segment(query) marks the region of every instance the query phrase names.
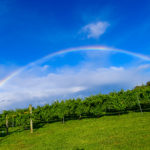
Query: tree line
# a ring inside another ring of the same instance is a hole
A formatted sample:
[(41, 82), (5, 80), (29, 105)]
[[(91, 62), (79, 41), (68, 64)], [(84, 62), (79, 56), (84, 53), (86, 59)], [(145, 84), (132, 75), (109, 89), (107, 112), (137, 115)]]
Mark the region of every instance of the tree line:
[(69, 99), (60, 101), (56, 101), (51, 104), (52, 105), (47, 104), (43, 106), (37, 106), (35, 109), (33, 106), (32, 114), (29, 113), (29, 108), (4, 111), (3, 112), (0, 116), (0, 129), (6, 127), (6, 117), (8, 122), (8, 126), (14, 127), (19, 126), (24, 127), (22, 128), (27, 129), (29, 128), (30, 121), (29, 121), (31, 117), (33, 120), (33, 126), (35, 127), (39, 127), (41, 123), (43, 124), (58, 121), (62, 121), (63, 123), (67, 120), (75, 119), (79, 119), (87, 117), (100, 117), (104, 115), (108, 115), (124, 113), (131, 111), (136, 111), (149, 110), (150, 106), (150, 82), (147, 82), (146, 85), (137, 86), (133, 89), (124, 91), (124, 90), (110, 92), (109, 94), (102, 94), (92, 95), (83, 99), (79, 98), (75, 99)]

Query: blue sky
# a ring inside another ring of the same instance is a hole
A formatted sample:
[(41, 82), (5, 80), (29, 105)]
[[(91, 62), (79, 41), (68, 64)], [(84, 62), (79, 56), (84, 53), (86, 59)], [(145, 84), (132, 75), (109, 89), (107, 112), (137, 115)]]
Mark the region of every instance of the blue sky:
[[(58, 50), (71, 47), (75, 47), (83, 45), (106, 45), (141, 53), (148, 55), (150, 55), (150, 46), (149, 42), (150, 36), (150, 2), (147, 0), (128, 0), (124, 1), (116, 0), (84, 0), (78, 1), (62, 0), (46, 0), (42, 1), (36, 0), (21, 0), (23, 1), (15, 0), (0, 0), (0, 16), (1, 20), (0, 27), (0, 51), (1, 49), (0, 61), (3, 63), (13, 63), (17, 65), (24, 65), (30, 62), (48, 54), (54, 51), (58, 51)], [(105, 33), (101, 37), (96, 39), (92, 38), (85, 38), (83, 35), (79, 34), (81, 29), (88, 24), (97, 22), (99, 21), (107, 22), (111, 25), (107, 29)]]
[[(135, 53), (139, 53), (150, 57), (150, 0), (128, 0), (124, 1), (116, 0), (63, 0), (20, 0), (0, 0), (0, 80), (2, 80), (18, 69), (47, 55), (60, 50), (74, 47), (87, 46), (93, 46), (97, 45), (116, 48), (130, 51)], [(127, 88), (131, 88), (135, 85), (144, 82), (149, 79), (149, 62), (137, 59), (127, 55), (107, 53), (96, 54), (86, 53), (82, 54), (79, 52), (75, 54), (71, 53), (61, 56), (56, 57), (42, 64), (34, 66), (31, 70), (24, 70), (19, 77), (9, 82), (6, 87), (1, 88), (0, 96), (6, 98), (0, 101), (2, 104), (5, 100), (6, 107), (9, 106), (13, 107), (17, 101), (10, 102), (10, 98), (18, 99), (11, 96), (18, 91), (17, 87), (23, 87), (24, 95), (28, 93), (25, 89), (30, 86), (33, 94), (36, 89), (32, 88), (36, 85), (34, 80), (38, 81), (43, 89), (47, 89), (49, 85), (43, 85), (42, 82), (50, 82), (53, 78), (51, 73), (56, 75), (55, 79), (57, 79), (55, 86), (59, 88), (58, 82), (59, 80), (70, 81), (70, 84), (62, 83), (62, 89), (65, 85), (67, 91), (71, 84), (76, 86), (72, 88), (75, 94), (71, 95), (61, 90), (59, 96), (55, 95), (53, 96), (53, 100), (57, 97), (67, 95), (67, 97), (76, 96), (83, 96), (88, 94), (86, 93), (94, 94), (100, 91), (98, 90), (107, 92), (116, 89)], [(102, 84), (102, 81), (108, 81), (109, 77), (98, 81), (99, 85), (95, 84), (96, 80), (90, 80), (94, 82), (86, 83), (89, 81), (90, 77), (85, 80), (84, 83), (81, 82), (77, 85), (71, 82), (73, 80), (77, 81), (79, 80), (72, 75), (78, 73), (77, 77), (82, 79), (83, 75), (88, 73), (95, 78), (93, 72), (102, 78), (103, 78), (102, 74), (106, 76), (111, 73), (114, 74), (110, 85), (106, 82)], [(37, 94), (28, 97), (19, 102), (24, 105), (29, 103), (31, 98), (34, 104), (36, 98), (40, 99), (40, 103), (36, 101), (36, 104), (41, 104), (49, 102), (49, 95), (42, 90), (38, 89), (42, 93), (46, 93), (37, 96)], [(142, 68), (147, 69), (138, 72), (136, 80), (134, 82), (132, 79), (137, 72), (137, 68)], [(123, 77), (123, 81), (116, 78), (121, 78), (126, 71), (128, 82)], [(35, 84), (29, 85), (24, 84), (28, 80)], [(13, 91), (8, 98), (5, 96)], [(20, 81), (23, 75), (24, 80)], [(118, 74), (114, 71), (120, 71)], [(92, 71), (87, 73), (86, 70)], [(56, 88), (58, 92), (60, 90)], [(44, 75), (45, 79), (42, 78)], [(19, 93), (18, 95), (23, 95)], [(129, 84), (132, 81), (133, 83)]]

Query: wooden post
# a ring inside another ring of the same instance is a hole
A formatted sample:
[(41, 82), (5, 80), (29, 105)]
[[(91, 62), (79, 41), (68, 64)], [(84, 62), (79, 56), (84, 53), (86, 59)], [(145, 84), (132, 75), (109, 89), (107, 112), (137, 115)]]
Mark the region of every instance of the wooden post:
[(14, 127), (14, 114), (12, 117), (12, 127)]
[(8, 136), (8, 127), (9, 129), (8, 120), (8, 115), (6, 115), (6, 133)]
[(79, 119), (83, 118), (82, 117), (81, 113)]
[(143, 113), (140, 102), (138, 95), (137, 94), (137, 99), (139, 106), (141, 113)]
[(30, 117), (30, 132), (33, 133), (33, 127), (32, 114), (32, 105), (29, 105)]

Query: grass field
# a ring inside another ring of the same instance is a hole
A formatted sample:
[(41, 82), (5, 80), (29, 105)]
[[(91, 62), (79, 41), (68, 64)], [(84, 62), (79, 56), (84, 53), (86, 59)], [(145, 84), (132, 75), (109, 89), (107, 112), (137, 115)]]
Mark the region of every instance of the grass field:
[(8, 135), (4, 137), (0, 137), (0, 150), (119, 150), (150, 150), (150, 112), (146, 112), (142, 114), (140, 113), (131, 113), (122, 115), (114, 116), (107, 116), (99, 118), (67, 121), (65, 124), (59, 122), (48, 124), (38, 129), (32, 134), (29, 133), (29, 130), (18, 132), (14, 132), (17, 129), (10, 129), (13, 132)]

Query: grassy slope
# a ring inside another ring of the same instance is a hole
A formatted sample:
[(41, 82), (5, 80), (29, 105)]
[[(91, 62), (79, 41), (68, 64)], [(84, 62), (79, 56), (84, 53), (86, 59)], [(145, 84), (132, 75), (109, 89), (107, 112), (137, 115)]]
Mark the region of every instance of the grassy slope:
[(95, 119), (85, 119), (81, 120), (67, 121), (64, 125), (58, 122), (45, 125), (45, 126), (37, 130), (32, 134), (29, 133), (29, 131), (15, 132), (5, 137), (0, 137), (0, 150), (15, 150), (19, 149), (24, 150), (39, 150), (44, 149), (49, 150), (47, 149), (54, 150), (56, 149), (61, 150), (61, 149), (68, 150), (82, 149), (89, 150), (99, 150), (104, 149), (113, 150), (111, 149), (118, 150), (116, 149), (125, 150), (135, 150), (139, 149), (144, 150), (150, 150), (150, 112), (140, 114), (142, 113), (132, 113), (124, 115), (116, 116), (106, 116), (101, 118)]

